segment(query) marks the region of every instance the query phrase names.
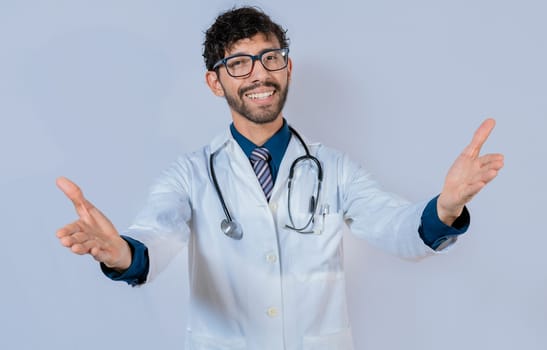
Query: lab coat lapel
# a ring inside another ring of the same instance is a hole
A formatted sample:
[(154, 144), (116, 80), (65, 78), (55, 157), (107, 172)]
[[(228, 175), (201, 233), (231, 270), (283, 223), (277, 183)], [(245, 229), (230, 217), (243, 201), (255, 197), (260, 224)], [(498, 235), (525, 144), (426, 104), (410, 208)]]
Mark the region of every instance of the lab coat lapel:
[[(216, 137), (210, 144), (210, 149), (212, 153), (217, 153), (215, 160), (215, 167), (217, 179), (221, 188), (226, 202), (236, 201), (243, 194), (239, 191), (249, 191), (258, 202), (266, 203), (266, 199), (256, 176), (253, 170), (249, 160), (237, 142), (232, 136), (228, 129), (227, 131)], [(238, 183), (243, 183), (246, 190), (239, 187)]]

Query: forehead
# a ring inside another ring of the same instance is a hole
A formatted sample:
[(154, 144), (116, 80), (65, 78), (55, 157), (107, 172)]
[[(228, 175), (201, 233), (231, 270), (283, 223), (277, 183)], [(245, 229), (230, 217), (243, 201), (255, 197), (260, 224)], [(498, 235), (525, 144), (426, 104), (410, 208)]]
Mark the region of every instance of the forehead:
[(257, 54), (266, 49), (273, 48), (280, 48), (280, 44), (275, 35), (271, 34), (267, 35), (263, 33), (259, 33), (249, 38), (241, 39), (235, 42), (230, 46), (226, 48), (225, 56), (241, 53), (250, 54)]

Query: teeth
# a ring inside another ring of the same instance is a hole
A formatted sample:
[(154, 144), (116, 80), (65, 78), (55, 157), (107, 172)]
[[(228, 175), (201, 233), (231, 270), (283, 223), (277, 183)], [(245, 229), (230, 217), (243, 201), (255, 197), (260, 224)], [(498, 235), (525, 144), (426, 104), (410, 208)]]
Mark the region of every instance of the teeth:
[(270, 91), (270, 92), (257, 93), (247, 94), (246, 96), (251, 99), (263, 99), (269, 97), (273, 95), (274, 91)]

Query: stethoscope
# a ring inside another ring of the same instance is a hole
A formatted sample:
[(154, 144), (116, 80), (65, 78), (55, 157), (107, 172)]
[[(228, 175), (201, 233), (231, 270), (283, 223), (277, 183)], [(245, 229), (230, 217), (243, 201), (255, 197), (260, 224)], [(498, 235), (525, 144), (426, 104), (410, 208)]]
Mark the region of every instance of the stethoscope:
[[(295, 129), (288, 125), (291, 134), (295, 135), (305, 150), (306, 154), (295, 159), (291, 165), (289, 173), (288, 184), (288, 212), (290, 223), (284, 226), (287, 228), (303, 234), (315, 233), (306, 229), (312, 222), (317, 208), (323, 177), (323, 172), (322, 167), (318, 159), (310, 154), (309, 150), (303, 139)], [(309, 160), (316, 164), (317, 170), (317, 184), (316, 189), (309, 202), (309, 210), (310, 216), (305, 225), (298, 227), (294, 223), (291, 211), (291, 194), (292, 182), (296, 166), (300, 162)], [(210, 154), (209, 164), (213, 183), (226, 218), (222, 220), (220, 226), (223, 233), (229, 237), (238, 240), (242, 238), (243, 234), (241, 226), (237, 221), (233, 220), (228, 209), (218, 183), (214, 168), (214, 158), (218, 152)]]

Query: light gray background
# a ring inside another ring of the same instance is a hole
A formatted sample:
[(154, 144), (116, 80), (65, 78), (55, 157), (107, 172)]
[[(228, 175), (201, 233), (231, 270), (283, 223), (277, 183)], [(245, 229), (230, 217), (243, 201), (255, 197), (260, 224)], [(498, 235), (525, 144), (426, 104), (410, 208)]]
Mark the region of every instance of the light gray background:
[[(471, 203), (472, 227), (448, 254), (416, 263), (399, 260), (347, 235), (346, 248), (350, 310), (357, 349), (547, 349), (547, 270), (545, 219), (547, 132), (547, 8), (541, 0), (502, 1), (498, 0), (450, 1), (417, 0), (300, 2), (283, 0), (255, 2), (289, 29), (294, 75), (285, 115), (307, 137), (348, 152), (373, 172), (386, 188), (414, 200), (428, 199), (440, 190), (446, 170), (485, 117), (492, 116), (499, 122), (484, 151), (505, 153), (507, 165), (498, 178)], [(0, 213), (3, 225), (0, 255), (0, 349), (181, 349), (184, 340), (186, 300), (186, 253), (182, 253), (163, 277), (145, 288), (131, 288), (105, 279), (92, 258), (75, 256), (59, 245), (54, 232), (75, 218), (72, 207), (53, 183), (62, 174), (74, 179), (119, 228), (125, 228), (142, 205), (151, 182), (178, 154), (195, 150), (228, 125), (230, 120), (225, 101), (212, 95), (204, 83), (204, 66), (201, 58), (203, 33), (219, 12), (235, 4), (229, 1), (30, 1), (0, 0)]]

